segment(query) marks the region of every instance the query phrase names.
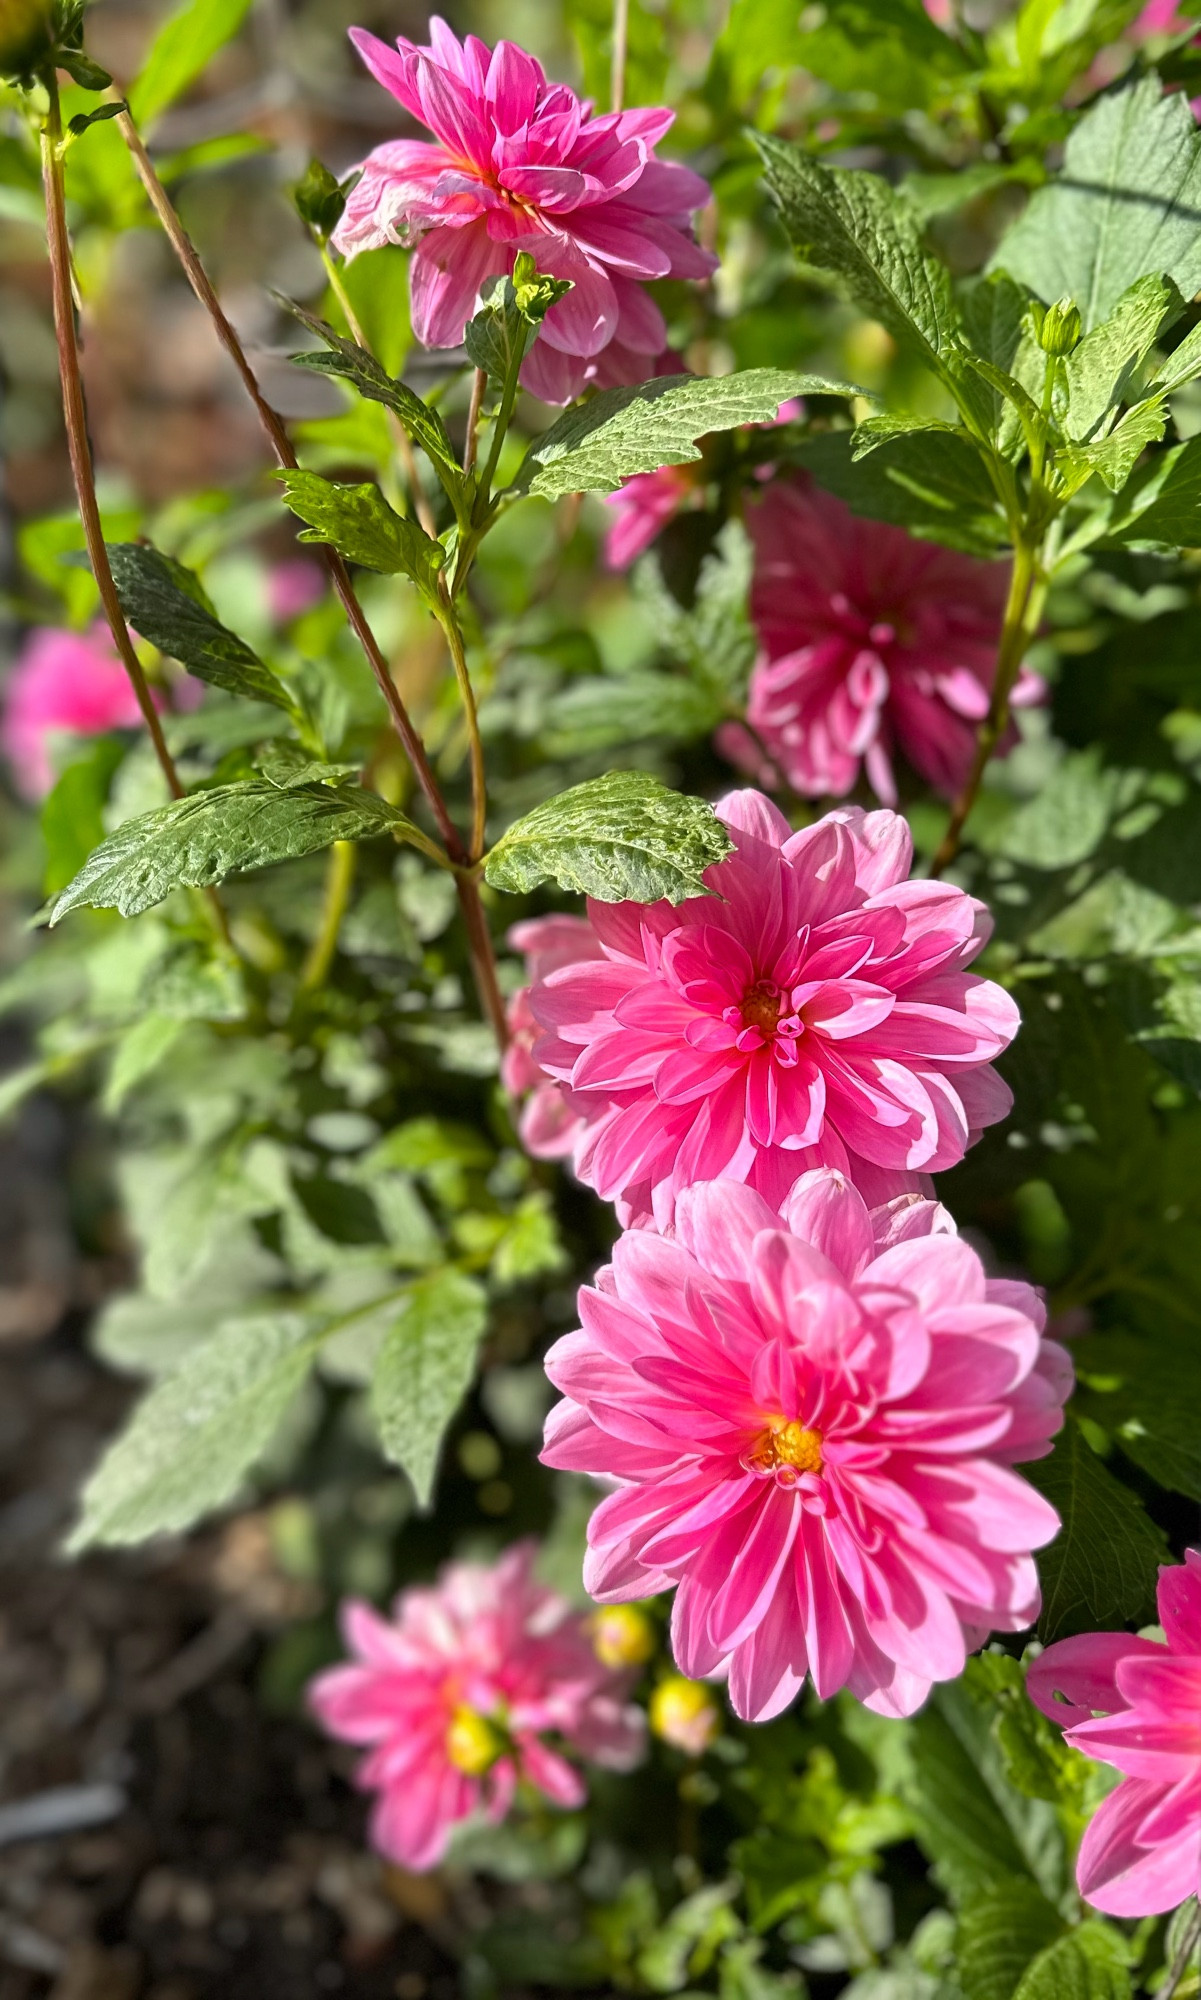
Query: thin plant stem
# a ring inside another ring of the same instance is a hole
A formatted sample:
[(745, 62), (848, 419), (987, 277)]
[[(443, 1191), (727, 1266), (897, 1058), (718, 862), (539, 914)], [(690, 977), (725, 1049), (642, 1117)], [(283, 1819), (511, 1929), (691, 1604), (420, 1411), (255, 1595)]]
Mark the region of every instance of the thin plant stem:
[(455, 676), (463, 706), (468, 735), (473, 809), (473, 819), (469, 859), (474, 864), (484, 852), (487, 808), (485, 763), (474, 692), (466, 659), (463, 638), (457, 615), (448, 593), (443, 592), (445, 609), (440, 619), (450, 650)]
[(625, 76), (627, 57), (630, 0), (614, 0), (611, 63), (611, 112), (620, 112), (624, 106)]
[(1153, 2000), (1172, 2000), (1188, 1969), (1189, 1960), (1201, 1940), (1201, 1905), (1193, 1910), (1165, 1979), (1157, 1990)]
[(1036, 632), (1047, 584), (1041, 573), (1036, 549), (1020, 537), (1015, 547), (1011, 581), (998, 650), (997, 666), (988, 714), (980, 724), (975, 751), (968, 777), (956, 800), (942, 840), (932, 862), (930, 873), (934, 879), (942, 875), (958, 854), (964, 827), (977, 798), (984, 772), (1009, 724), (1010, 698), (1028, 646)]
[[(494, 948), (477, 881), (467, 862), (463, 842), (450, 817), (422, 744), (402, 702), (352, 585), (344, 561), (335, 549), (322, 550), (336, 591), (383, 694), (396, 729), (441, 834), (448, 858), (454, 868), (475, 982), (481, 1005), (503, 1051), (509, 1039), (504, 1007), (497, 982)], [(280, 464), (296, 470), (297, 458), (280, 417), (262, 395), (239, 340), (218, 301), (196, 251), (170, 201), (128, 113), (121, 112), (115, 120), (130, 151), (139, 177), (200, 303), (205, 307), (253, 402)]]
[[(198, 255), (162, 185), (128, 112), (119, 112), (115, 121), (130, 151), (138, 175), (200, 303), (204, 306), (256, 409), (281, 468), (298, 470), (298, 459), (281, 418), (263, 396), (243, 348), (214, 291)], [(446, 807), (422, 744), (359, 602), (342, 556), (327, 544), (321, 550), (337, 594), (370, 666), (452, 861), (464, 859), (463, 845)]]
[(65, 186), (61, 155), (62, 124), (56, 77), (50, 73), (46, 79), (50, 110), (41, 137), (42, 164), (53, 297), (53, 309), (68, 448), (87, 550), (112, 636), (127, 673), (170, 793), (179, 800), (184, 794), (142, 666), (132, 642), (110, 568), (96, 494), (79, 352), (71, 274), (71, 255), (66, 213)]
[[(421, 486), (413, 443), (395, 411), (385, 409), (385, 418), (402, 462), (415, 515), (426, 534), (437, 539), (437, 523), (428, 499)], [(352, 336), (366, 351), (371, 350), (340, 273), (323, 242), (320, 251), (327, 277), (348, 324)]]
[(354, 841), (339, 840), (333, 844), (329, 856), (320, 925), (304, 965), (300, 979), (300, 989), (308, 994), (317, 990), (326, 982), (336, 951), (339, 933), (350, 899), (357, 863), (357, 847)]
[(487, 384), (487, 372), (477, 367), (474, 372), (468, 416), (463, 462), (465, 472), (470, 472), (475, 462), (478, 438), (478, 428), (483, 399)]

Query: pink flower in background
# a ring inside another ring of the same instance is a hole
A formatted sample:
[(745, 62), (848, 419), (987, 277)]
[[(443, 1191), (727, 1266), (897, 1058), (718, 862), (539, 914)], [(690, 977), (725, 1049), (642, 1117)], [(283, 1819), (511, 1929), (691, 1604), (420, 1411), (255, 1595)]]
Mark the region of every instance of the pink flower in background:
[[(756, 557), (751, 606), (764, 650), (752, 674), (747, 718), (772, 762), (765, 772), (761, 748), (736, 723), (723, 730), (718, 745), (732, 760), (769, 784), (777, 771), (803, 796), (844, 795), (854, 787), (863, 764), (876, 795), (891, 805), (897, 800), (891, 759), (897, 746), (921, 775), (948, 795), (958, 791), (972, 762), (978, 724), (987, 712), (1009, 571), (913, 538), (900, 529), (855, 516), (839, 501), (802, 480), (777, 484), (747, 511)], [(1024, 671), (1012, 698), (1018, 706), (1042, 700), (1044, 684)]]
[(490, 50), (473, 35), (461, 44), (442, 20), (433, 17), (428, 48), (400, 38), (395, 49), (358, 28), (350, 35), (369, 70), (437, 141), (394, 140), (369, 153), (333, 240), (346, 255), (390, 242), (416, 244), (411, 277), (413, 332), (428, 347), (457, 346), (486, 278), (511, 271), (518, 252), (530, 252), (542, 273), (570, 281), (574, 289), (550, 309), (522, 370), (523, 385), (549, 403), (567, 403), (590, 382), (605, 386), (646, 380), (668, 342), (662, 315), (642, 287), (651, 279), (707, 277), (717, 261), (692, 240), (689, 217), (709, 200), (708, 184), (684, 166), (655, 159), (655, 147), (674, 119), (667, 109), (638, 109), (599, 117), (567, 87), (549, 82), (537, 60), (507, 41)]
[(692, 1187), (678, 1200), (674, 1241), (640, 1230), (621, 1237), (595, 1288), (580, 1291), (581, 1328), (550, 1349), (547, 1371), (565, 1398), (548, 1417), (544, 1462), (620, 1482), (590, 1520), (584, 1585), (601, 1602), (638, 1598), (677, 1586), (671, 1636), (677, 1664), (690, 1678), (728, 1674), (732, 1705), (745, 1720), (766, 1720), (789, 1705), (808, 1674), (822, 1699), (845, 1687), (880, 1714), (910, 1715), (937, 1681), (952, 1679), (991, 1630), (1022, 1630), (1038, 1613), (1040, 1588), (1031, 1552), (1052, 1540), (1060, 1524), (1052, 1507), (1010, 1467), (1048, 1452), (1073, 1376), (1067, 1352), (1042, 1338), (1044, 1307), (1029, 1285), (991, 1280), (942, 1207), (914, 1196), (871, 1211), (842, 1175), (822, 1169), (800, 1179), (779, 1217), (753, 1190), (729, 1181)]
[(280, 625), (288, 624), (321, 600), (325, 590), (325, 574), (319, 565), (303, 556), (275, 563), (268, 568), (266, 579), (269, 612), (273, 623)]
[(735, 852), (705, 872), (712, 894), (680, 904), (588, 904), (597, 949), (533, 980), (528, 1007), (544, 1031), (531, 1050), (535, 1064), (572, 1092), (587, 1121), (575, 1144), (574, 1170), (605, 1199), (618, 1201), (621, 1221), (668, 1225), (677, 1194), (690, 1183), (724, 1177), (748, 1182), (776, 1204), (806, 1169), (825, 1164), (847, 1171), (874, 1201), (916, 1187), (918, 1177), (956, 1164), (979, 1131), (1007, 1114), (1011, 1093), (990, 1066), (1018, 1029), (1018, 1009), (1002, 987), (967, 970), (988, 938), (992, 923), (984, 906), (949, 883), (907, 880), (913, 850), (906, 822), (891, 812), (841, 808), (795, 835), (775, 805), (754, 790), (732, 793), (715, 808), (734, 840)]
[(1182, 1566), (1163, 1566), (1159, 1571), (1158, 1608), (1166, 1644), (1120, 1632), (1089, 1633), (1052, 1644), (1029, 1666), (1027, 1692), (1044, 1714), (1065, 1727), (1065, 1740), (1085, 1755), (1119, 1769), (1124, 1778), (1099, 1807), (1084, 1834), (1076, 1865), (1080, 1894), (1101, 1911), (1127, 1918), (1171, 1911), (1201, 1888), (1201, 1550), (1189, 1549)]
[(553, 1735), (574, 1753), (605, 1767), (629, 1770), (642, 1756), (645, 1728), (641, 1711), (624, 1700), (631, 1677), (603, 1667), (589, 1639), (587, 1618), (533, 1578), (534, 1543), (517, 1544), (492, 1566), (458, 1562), (443, 1569), (436, 1584), (402, 1591), (388, 1620), (356, 1600), (343, 1607), (343, 1631), (354, 1662), (326, 1670), (309, 1685), (309, 1704), (330, 1735), (370, 1747), (356, 1775), (360, 1786), (377, 1794), (370, 1836), (380, 1852), (410, 1869), (429, 1869), (441, 1859), (455, 1825), (480, 1810), (495, 1824), (508, 1814), (520, 1779), (565, 1809), (581, 1805), (587, 1791), (577, 1769), (545, 1739)]
[(29, 799), (39, 799), (52, 788), (56, 776), (49, 752), (54, 735), (90, 736), (139, 725), (142, 716), (124, 667), (114, 650), (107, 626), (99, 622), (86, 633), (45, 627), (31, 632), (19, 653), (6, 683), (0, 739), (18, 789)]
[(667, 523), (690, 504), (702, 498), (706, 472), (701, 462), (694, 461), (680, 465), (666, 465), (652, 472), (634, 475), (625, 481), (618, 490), (603, 497), (615, 516), (606, 534), (604, 546), (605, 562), (610, 570), (619, 571), (627, 568), (655, 541)]
[[(518, 1130), (525, 1149), (535, 1158), (568, 1158), (587, 1121), (584, 1108), (573, 1104), (571, 1093), (544, 1073), (532, 1054), (540, 1030), (529, 1004), (529, 985), (522, 987), (508, 1003), (507, 1018), (511, 1037), (501, 1062), (501, 1083), (514, 1100), (529, 1095), (519, 1117)], [(563, 965), (602, 957), (600, 943), (586, 920), (562, 914), (518, 923), (508, 933), (509, 944), (526, 954), (530, 980), (540, 980)]]

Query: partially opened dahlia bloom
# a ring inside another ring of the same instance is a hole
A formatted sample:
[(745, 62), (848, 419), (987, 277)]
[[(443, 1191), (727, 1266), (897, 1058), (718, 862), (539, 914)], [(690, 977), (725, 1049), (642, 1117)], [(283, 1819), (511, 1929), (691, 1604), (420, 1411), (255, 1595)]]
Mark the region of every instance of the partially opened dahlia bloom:
[(569, 1109), (583, 1121), (574, 1142), (573, 1170), (604, 1198), (618, 1202), (621, 1221), (667, 1227), (681, 1188), (722, 1177), (748, 1182), (776, 1205), (803, 1172), (821, 1164), (843, 1169), (876, 1201), (920, 1186), (920, 1176), (957, 1164), (977, 1133), (1006, 1114), (1012, 1097), (989, 1063), (1010, 1043), (1020, 1021), (1015, 1003), (1000, 986), (969, 971), (992, 927), (985, 907), (949, 883), (907, 880), (913, 851), (906, 821), (891, 812), (841, 808), (796, 834), (770, 800), (750, 790), (732, 793), (715, 808), (735, 841), (735, 852), (705, 872), (711, 894), (679, 905), (588, 904), (594, 948), (533, 978), (527, 1005), (544, 1031), (530, 1051), (537, 1066), (569, 1093)]
[(1117, 1768), (1124, 1776), (1095, 1813), (1084, 1835), (1076, 1864), (1079, 1893), (1100, 1910), (1123, 1918), (1171, 1911), (1201, 1887), (1201, 1550), (1189, 1549), (1184, 1564), (1159, 1569), (1158, 1608), (1165, 1644), (1119, 1632), (1085, 1634), (1050, 1645), (1028, 1669), (1027, 1692), (1045, 1715), (1065, 1726), (1065, 1740), (1089, 1757)]
[(44, 797), (56, 781), (50, 750), (55, 735), (93, 736), (113, 729), (137, 726), (141, 720), (137, 699), (105, 625), (97, 624), (88, 633), (44, 627), (32, 632), (19, 653), (6, 685), (0, 740), (18, 789), (29, 799)]
[(680, 1671), (693, 1678), (727, 1673), (734, 1709), (746, 1720), (767, 1720), (792, 1702), (808, 1672), (823, 1699), (845, 1686), (880, 1714), (912, 1714), (935, 1682), (954, 1678), (989, 1631), (1023, 1629), (1037, 1614), (1040, 1592), (1032, 1553), (1058, 1532), (1056, 1512), (1010, 1465), (1048, 1452), (1072, 1378), (1067, 1352), (1042, 1337), (1044, 1307), (1028, 1285), (989, 1280), (939, 1204), (906, 1196), (872, 1212), (841, 1174), (820, 1169), (799, 1181), (780, 1218), (754, 1191), (730, 1182), (693, 1187), (678, 1202), (675, 1240), (630, 1231), (616, 1244), (612, 1263), (580, 1297), (582, 1330), (560, 1340), (548, 1355), (548, 1373), (566, 1397), (548, 1417), (544, 1462), (620, 1481), (591, 1518), (584, 1584), (601, 1602), (637, 1598), (677, 1586), (671, 1640)]
[(354, 45), (375, 77), (436, 140), (394, 140), (369, 153), (333, 240), (346, 255), (390, 242), (416, 245), (411, 278), (413, 328), (418, 339), (432, 348), (458, 345), (485, 279), (511, 272), (518, 252), (529, 252), (543, 274), (570, 281), (573, 289), (550, 309), (521, 372), (524, 386), (548, 402), (565, 404), (591, 382), (608, 386), (645, 380), (668, 343), (664, 320), (642, 287), (649, 279), (706, 277), (717, 261), (692, 240), (689, 216), (709, 200), (708, 184), (684, 166), (657, 160), (654, 149), (674, 120), (667, 109), (636, 109), (599, 117), (566, 86), (549, 83), (536, 59), (507, 41), (490, 50), (473, 35), (461, 44), (443, 21), (433, 17), (428, 48), (400, 38), (394, 49), (361, 29), (351, 30)]
[[(971, 766), (978, 726), (988, 709), (1008, 582), (1006, 565), (974, 559), (914, 538), (899, 528), (855, 516), (842, 503), (802, 478), (778, 483), (746, 511), (756, 555), (750, 607), (764, 650), (752, 673), (747, 715), (755, 736), (731, 723), (719, 735), (719, 746), (730, 759), (769, 784), (783, 778), (801, 796), (846, 795), (863, 769), (879, 798), (895, 805), (894, 753), (898, 748), (921, 776), (947, 795), (959, 791)], [(1039, 678), (1023, 670), (1011, 699), (1018, 707), (1041, 701), (1045, 690)]]
[(577, 1807), (587, 1794), (577, 1769), (546, 1737), (599, 1765), (622, 1770), (634, 1767), (643, 1753), (645, 1726), (641, 1710), (624, 1700), (631, 1676), (605, 1668), (590, 1641), (588, 1620), (533, 1578), (534, 1543), (514, 1546), (492, 1567), (462, 1562), (445, 1567), (435, 1585), (404, 1590), (387, 1620), (359, 1601), (344, 1606), (342, 1629), (355, 1663), (330, 1668), (311, 1683), (308, 1701), (331, 1735), (371, 1747), (357, 1773), (360, 1786), (378, 1794), (370, 1835), (379, 1852), (413, 1870), (429, 1869), (441, 1860), (455, 1826), (479, 1810), (495, 1824), (508, 1814), (521, 1779), (561, 1807)]

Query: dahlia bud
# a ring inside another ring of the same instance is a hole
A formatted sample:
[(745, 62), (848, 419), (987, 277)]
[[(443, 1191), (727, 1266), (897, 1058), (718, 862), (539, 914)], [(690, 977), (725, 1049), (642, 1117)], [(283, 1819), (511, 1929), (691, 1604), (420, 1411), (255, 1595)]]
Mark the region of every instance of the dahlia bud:
[(0, 0), (0, 76), (26, 76), (50, 51), (53, 39), (51, 26), (52, 0)]
[(720, 1710), (711, 1690), (703, 1683), (690, 1680), (680, 1675), (673, 1675), (663, 1680), (654, 1690), (649, 1707), (649, 1718), (652, 1732), (662, 1740), (692, 1756), (699, 1758), (710, 1746), (722, 1727)]
[(652, 1657), (656, 1646), (655, 1626), (645, 1613), (632, 1604), (616, 1604), (599, 1609), (590, 1621), (594, 1649), (602, 1664), (615, 1670), (643, 1665)]
[(446, 1752), (449, 1762), (464, 1775), (475, 1777), (484, 1775), (504, 1752), (503, 1737), (484, 1716), (464, 1704), (455, 1709), (446, 1736)]
[(1052, 357), (1061, 358), (1071, 353), (1079, 342), (1082, 330), (1082, 322), (1079, 307), (1066, 295), (1045, 309), (1035, 302), (1031, 307), (1031, 315), (1036, 339), (1043, 352)]

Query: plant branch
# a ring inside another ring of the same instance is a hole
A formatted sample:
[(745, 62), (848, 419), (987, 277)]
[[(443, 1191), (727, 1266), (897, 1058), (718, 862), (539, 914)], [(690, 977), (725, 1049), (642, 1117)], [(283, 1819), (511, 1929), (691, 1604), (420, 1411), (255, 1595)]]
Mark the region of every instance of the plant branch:
[(474, 692), (466, 659), (462, 632), (454, 606), (444, 587), (440, 595), (444, 608), (438, 615), (449, 646), (456, 680), (463, 705), (468, 734), (473, 808), (473, 818), (469, 860), (474, 864), (484, 852), (487, 807), (485, 763)]
[(468, 416), (463, 459), (464, 471), (468, 473), (472, 470), (476, 457), (480, 414), (487, 383), (487, 372), (477, 367), (474, 372)]
[(468, 871), (456, 870), (456, 884), (476, 987), (485, 1013), (492, 1027), (502, 1054), (508, 1045), (509, 1033), (504, 1003), (497, 980), (495, 958), (489, 928), (476, 877)]
[(977, 797), (985, 770), (1009, 724), (1010, 700), (1027, 649), (1037, 630), (1047, 583), (1039, 562), (1039, 551), (1021, 537), (1016, 543), (1008, 598), (998, 649), (997, 665), (988, 714), (980, 724), (974, 756), (968, 777), (953, 807), (944, 835), (929, 870), (932, 878), (940, 877), (957, 856), (965, 825)]
[(630, 0), (614, 0), (611, 63), (611, 112), (619, 112), (623, 109), (628, 41), (629, 11)]
[[(279, 464), (290, 471), (298, 468), (298, 460), (280, 416), (265, 399), (237, 335), (220, 304), (199, 257), (157, 175), (143, 143), (127, 111), (121, 111), (115, 121), (132, 156), (138, 175), (200, 303), (204, 306), (255, 407)], [(336, 550), (326, 544), (321, 550), (335, 590), (367, 658), (452, 861), (464, 859), (463, 843), (450, 817), (419, 736), (409, 716), (355, 592), (345, 562)]]
[(357, 847), (354, 841), (336, 841), (330, 851), (320, 924), (300, 977), (300, 990), (309, 993), (318, 990), (326, 980), (336, 951), (339, 932), (349, 903), (357, 864)]
[[(421, 486), (416, 458), (412, 442), (400, 419), (392, 409), (385, 409), (385, 419), (402, 461), (414, 512), (425, 533), (437, 540), (437, 523), (428, 499)], [(326, 243), (319, 244), (323, 264), (331, 287), (341, 308), (353, 338), (367, 351), (371, 350), (340, 273), (331, 256)]]
[(1172, 2000), (1188, 1968), (1189, 1960), (1201, 1940), (1201, 1906), (1197, 1906), (1189, 1919), (1166, 1978), (1157, 1990), (1153, 2000)]
[(42, 166), (47, 215), (47, 233), (52, 282), (54, 319), (68, 448), (87, 550), (112, 636), (127, 673), (170, 793), (177, 799), (185, 796), (142, 666), (132, 642), (109, 565), (95, 487), (75, 317), (64, 178), (61, 154), (62, 127), (57, 80), (52, 72), (45, 78), (50, 108), (41, 136)]

